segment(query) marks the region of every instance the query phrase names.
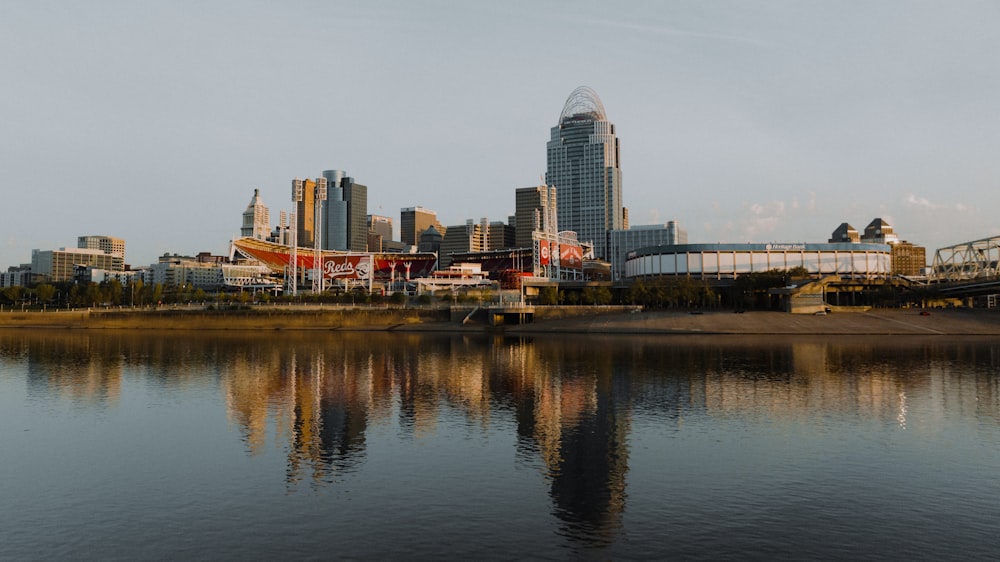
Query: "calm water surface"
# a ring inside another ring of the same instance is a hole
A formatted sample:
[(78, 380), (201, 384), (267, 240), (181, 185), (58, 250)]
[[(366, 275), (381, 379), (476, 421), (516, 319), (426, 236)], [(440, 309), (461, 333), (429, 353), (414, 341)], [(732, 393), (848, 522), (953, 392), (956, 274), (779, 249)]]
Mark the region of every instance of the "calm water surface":
[(503, 338), (393, 334), (214, 334), (57, 332), (0, 330), (0, 559), (419, 559), (423, 558), (556, 559), (996, 559), (1000, 552), (1000, 340), (991, 339), (588, 337)]

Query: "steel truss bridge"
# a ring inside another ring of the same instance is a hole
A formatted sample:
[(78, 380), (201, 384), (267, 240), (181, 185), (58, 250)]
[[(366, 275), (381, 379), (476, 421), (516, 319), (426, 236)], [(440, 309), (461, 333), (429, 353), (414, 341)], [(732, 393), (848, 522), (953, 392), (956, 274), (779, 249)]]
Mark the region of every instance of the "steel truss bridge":
[(935, 253), (929, 280), (938, 284), (942, 293), (968, 296), (1000, 293), (1000, 275), (998, 275), (998, 261), (1000, 261), (1000, 236), (996, 236), (958, 244), (938, 249)]
[(998, 261), (1000, 257), (1000, 236), (997, 236), (954, 245), (937, 250), (933, 261), (931, 277), (939, 281), (953, 282), (996, 278)]

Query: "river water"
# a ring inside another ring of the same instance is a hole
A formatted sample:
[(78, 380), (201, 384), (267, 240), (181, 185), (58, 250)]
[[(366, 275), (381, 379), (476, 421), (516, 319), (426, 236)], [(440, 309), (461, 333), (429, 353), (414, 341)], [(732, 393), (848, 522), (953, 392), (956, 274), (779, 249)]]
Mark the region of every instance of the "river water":
[(996, 559), (1000, 550), (1000, 344), (996, 338), (785, 338), (585, 336), (519, 338), (391, 333), (152, 333), (0, 330), (0, 559), (441, 559)]

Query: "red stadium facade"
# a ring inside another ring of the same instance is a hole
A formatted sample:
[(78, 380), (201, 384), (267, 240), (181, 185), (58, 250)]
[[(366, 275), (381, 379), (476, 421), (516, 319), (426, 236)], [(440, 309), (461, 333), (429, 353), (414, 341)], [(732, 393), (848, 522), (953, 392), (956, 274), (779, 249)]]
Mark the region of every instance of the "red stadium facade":
[[(320, 256), (324, 278), (330, 280), (368, 281), (385, 282), (392, 280), (407, 280), (429, 276), (435, 269), (437, 259), (434, 253), (349, 253), (330, 251), (322, 251)], [(249, 258), (260, 261), (275, 273), (285, 274), (291, 263), (291, 247), (249, 238), (241, 238), (232, 242), (235, 249)], [(299, 271), (314, 270), (317, 264), (317, 260), (312, 249), (299, 247), (296, 252), (296, 267)]]

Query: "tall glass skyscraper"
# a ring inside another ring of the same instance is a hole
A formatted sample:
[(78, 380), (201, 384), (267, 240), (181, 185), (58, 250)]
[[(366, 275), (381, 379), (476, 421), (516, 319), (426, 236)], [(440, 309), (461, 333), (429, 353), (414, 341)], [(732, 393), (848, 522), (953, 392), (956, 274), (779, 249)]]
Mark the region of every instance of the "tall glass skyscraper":
[(614, 126), (607, 118), (602, 102), (594, 91), (588, 87), (582, 86), (572, 92), (566, 101), (557, 126), (551, 129), (551, 138), (547, 145), (547, 164), (546, 183), (557, 188), (557, 218), (559, 231), (573, 230), (581, 242), (593, 241), (595, 257), (608, 260), (608, 236), (610, 231), (624, 228), (624, 216), (619, 159), (619, 145)]
[(324, 234), (323, 241), (323, 249), (358, 252), (368, 251), (367, 198), (367, 186), (356, 183), (346, 172), (339, 170), (327, 170), (322, 172), (328, 186), (328, 198), (324, 205), (322, 230)]

